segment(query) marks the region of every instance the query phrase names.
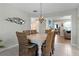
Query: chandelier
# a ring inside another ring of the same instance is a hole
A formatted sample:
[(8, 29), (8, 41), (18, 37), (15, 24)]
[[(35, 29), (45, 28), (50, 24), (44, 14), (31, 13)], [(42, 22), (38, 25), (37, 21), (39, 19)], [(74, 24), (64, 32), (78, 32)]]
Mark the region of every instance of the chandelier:
[(38, 18), (40, 23), (42, 23), (44, 20), (44, 18), (42, 14), (42, 3), (40, 3), (40, 14), (39, 18)]

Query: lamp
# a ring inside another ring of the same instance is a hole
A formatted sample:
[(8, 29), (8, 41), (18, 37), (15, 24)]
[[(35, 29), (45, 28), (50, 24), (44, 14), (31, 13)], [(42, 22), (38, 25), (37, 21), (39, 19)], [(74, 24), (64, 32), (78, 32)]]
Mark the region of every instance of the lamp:
[(42, 15), (42, 3), (40, 3), (40, 14), (39, 18), (38, 18), (40, 23), (42, 23), (44, 21), (44, 17)]

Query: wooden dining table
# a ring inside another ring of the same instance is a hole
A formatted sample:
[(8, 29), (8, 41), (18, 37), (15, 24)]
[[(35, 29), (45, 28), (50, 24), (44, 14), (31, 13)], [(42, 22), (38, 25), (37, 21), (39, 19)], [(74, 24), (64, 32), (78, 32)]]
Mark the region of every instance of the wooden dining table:
[(37, 44), (38, 46), (38, 55), (41, 56), (42, 54), (41, 47), (45, 40), (46, 40), (46, 36), (48, 35), (44, 34), (41, 34), (37, 33), (39, 34), (33, 34), (27, 35), (27, 38), (31, 40), (31, 42)]

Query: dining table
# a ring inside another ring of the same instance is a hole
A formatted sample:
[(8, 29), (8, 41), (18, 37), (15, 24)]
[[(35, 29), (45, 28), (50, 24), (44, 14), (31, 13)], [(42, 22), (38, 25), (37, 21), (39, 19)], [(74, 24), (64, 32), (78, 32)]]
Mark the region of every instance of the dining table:
[(44, 42), (45, 42), (47, 34), (46, 36), (46, 34), (42, 34), (36, 33), (38, 34), (33, 34), (27, 35), (27, 38), (30, 39), (31, 42), (37, 44), (38, 46), (38, 55), (41, 56), (42, 54), (42, 52), (41, 47)]

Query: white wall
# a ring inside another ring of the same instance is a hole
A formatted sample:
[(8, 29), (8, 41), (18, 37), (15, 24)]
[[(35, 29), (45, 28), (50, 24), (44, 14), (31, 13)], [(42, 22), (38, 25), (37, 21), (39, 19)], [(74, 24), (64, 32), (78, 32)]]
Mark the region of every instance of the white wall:
[[(7, 47), (8, 45), (8, 47), (13, 45), (17, 44), (18, 40), (17, 42), (16, 31), (20, 31), (27, 30), (31, 28), (30, 23), (30, 18), (28, 14), (20, 10), (13, 7), (4, 6), (0, 6), (0, 39), (3, 40), (5, 46)], [(7, 19), (9, 17), (19, 17), (25, 20), (25, 24), (21, 25), (13, 23), (6, 21), (4, 20)]]
[(79, 7), (77, 11), (77, 17), (78, 15), (77, 20), (77, 36), (78, 40), (77, 41), (78, 45), (77, 45), (79, 49)]

